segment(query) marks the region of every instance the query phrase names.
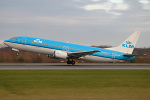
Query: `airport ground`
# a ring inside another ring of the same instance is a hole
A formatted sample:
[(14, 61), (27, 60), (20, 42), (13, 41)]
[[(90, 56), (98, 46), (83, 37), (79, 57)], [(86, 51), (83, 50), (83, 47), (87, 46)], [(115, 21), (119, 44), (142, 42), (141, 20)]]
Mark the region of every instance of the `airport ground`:
[(40, 63), (19, 63), (21, 64), (15, 63), (3, 63), (5, 64), (0, 64), (0, 70), (150, 70), (150, 64), (134, 63), (135, 64), (127, 63), (129, 64), (121, 63), (123, 64), (118, 63), (112, 64), (114, 63), (89, 63), (91, 64), (83, 63), (81, 65), (81, 63), (74, 65), (74, 66), (66, 64), (67, 63), (44, 63), (46, 64)]
[[(141, 70), (127, 69), (122, 70), (120, 69), (115, 70), (109, 69), (96, 69), (88, 70), (84, 69), (80, 70), (78, 69), (74, 70), (70, 69), (66, 70), (66, 69), (62, 70), (60, 69), (46, 70), (42, 70), (38, 69), (38, 70), (33, 69), (31, 70), (24, 69), (20, 70), (0, 70), (0, 98), (3, 100), (150, 100), (150, 70), (140, 69)], [(0, 65), (0, 66), (4, 67), (8, 67), (6, 66)], [(23, 66), (27, 68), (28, 65)], [(22, 67), (19, 64), (18, 67)], [(80, 65), (82, 66), (80, 67), (86, 67), (84, 66)], [(56, 66), (60, 66), (62, 65), (58, 65)], [(79, 66), (75, 66), (73, 67), (77, 67)], [(71, 66), (66, 66), (69, 67)]]

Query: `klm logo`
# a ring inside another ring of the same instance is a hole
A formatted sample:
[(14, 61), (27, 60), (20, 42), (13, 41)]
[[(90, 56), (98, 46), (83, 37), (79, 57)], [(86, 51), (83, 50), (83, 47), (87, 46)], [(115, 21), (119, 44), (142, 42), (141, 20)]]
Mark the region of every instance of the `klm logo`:
[(126, 41), (126, 44), (122, 44), (122, 47), (130, 48), (134, 48), (134, 45), (132, 45), (132, 42), (128, 41)]
[(37, 39), (33, 41), (37, 43), (41, 43), (43, 42), (39, 40), (41, 39)]

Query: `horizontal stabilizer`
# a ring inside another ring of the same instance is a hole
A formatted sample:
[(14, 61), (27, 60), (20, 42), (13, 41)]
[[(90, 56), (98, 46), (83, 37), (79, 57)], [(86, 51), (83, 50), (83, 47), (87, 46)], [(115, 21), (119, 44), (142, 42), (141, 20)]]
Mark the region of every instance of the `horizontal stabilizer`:
[(129, 57), (138, 56), (147, 55), (145, 54), (124, 54), (124, 56)]

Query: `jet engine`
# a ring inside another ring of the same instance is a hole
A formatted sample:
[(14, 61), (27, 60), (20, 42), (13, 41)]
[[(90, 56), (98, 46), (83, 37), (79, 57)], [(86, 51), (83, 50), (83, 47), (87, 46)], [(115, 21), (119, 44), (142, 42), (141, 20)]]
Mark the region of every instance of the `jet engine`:
[(68, 56), (67, 52), (57, 50), (55, 51), (54, 52), (54, 58), (57, 58), (66, 59)]
[(59, 59), (67, 59), (68, 55), (67, 52), (57, 50), (55, 51), (54, 51), (53, 55), (46, 55), (49, 57)]

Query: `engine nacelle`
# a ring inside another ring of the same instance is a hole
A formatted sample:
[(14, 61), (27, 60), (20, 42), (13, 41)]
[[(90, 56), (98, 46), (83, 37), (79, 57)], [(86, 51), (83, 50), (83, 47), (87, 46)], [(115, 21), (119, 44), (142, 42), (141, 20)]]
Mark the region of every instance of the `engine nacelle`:
[(54, 58), (67, 59), (68, 55), (67, 56), (67, 52), (63, 52), (63, 51), (56, 50), (55, 52), (54, 50), (54, 55), (53, 56)]

